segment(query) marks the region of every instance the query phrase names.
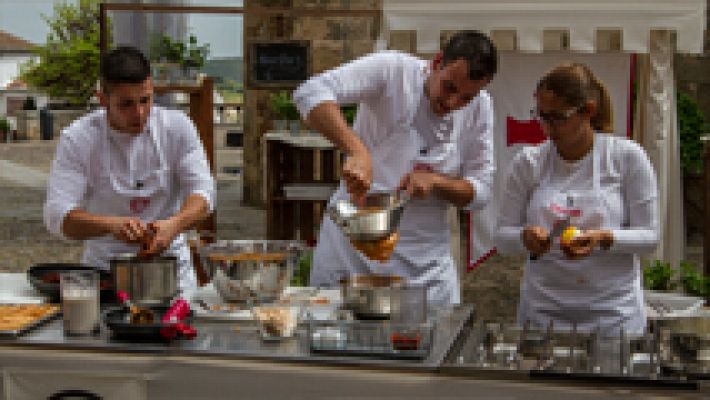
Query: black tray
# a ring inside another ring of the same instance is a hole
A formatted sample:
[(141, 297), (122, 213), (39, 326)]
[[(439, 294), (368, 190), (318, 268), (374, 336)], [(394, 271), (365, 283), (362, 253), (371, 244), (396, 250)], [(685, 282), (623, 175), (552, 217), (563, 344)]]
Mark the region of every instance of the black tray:
[(115, 302), (115, 295), (113, 279), (111, 272), (109, 271), (83, 264), (75, 263), (42, 263), (30, 267), (27, 272), (28, 282), (38, 291), (49, 298), (50, 303), (60, 303), (60, 289), (59, 274), (64, 271), (81, 270), (89, 269), (99, 271), (100, 279), (100, 302), (105, 303)]
[[(161, 328), (167, 326), (160, 322), (148, 324), (132, 324), (126, 319), (129, 312), (128, 309), (122, 306), (118, 306), (107, 309), (103, 314), (103, 322), (112, 332), (112, 339), (136, 342), (169, 342), (170, 340), (163, 337), (160, 333)], [(155, 320), (159, 322), (163, 315), (170, 307), (166, 305), (155, 305), (146, 307), (155, 314)], [(184, 322), (191, 325), (194, 313), (191, 310), (190, 313)]]

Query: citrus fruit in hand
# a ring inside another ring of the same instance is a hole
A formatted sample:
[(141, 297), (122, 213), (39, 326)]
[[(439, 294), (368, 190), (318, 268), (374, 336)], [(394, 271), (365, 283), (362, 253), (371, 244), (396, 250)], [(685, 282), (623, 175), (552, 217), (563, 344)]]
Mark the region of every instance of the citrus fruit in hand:
[(569, 246), (574, 238), (580, 234), (581, 234), (581, 230), (574, 226), (570, 226), (563, 231), (560, 237), (560, 242), (561, 246)]

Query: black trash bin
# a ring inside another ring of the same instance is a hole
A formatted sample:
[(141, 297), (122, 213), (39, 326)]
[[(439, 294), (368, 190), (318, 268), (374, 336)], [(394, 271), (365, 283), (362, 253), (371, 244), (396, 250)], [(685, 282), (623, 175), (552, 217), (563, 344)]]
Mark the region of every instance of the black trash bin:
[(53, 140), (53, 115), (48, 108), (43, 108), (39, 111), (40, 125), (40, 136), (42, 140)]

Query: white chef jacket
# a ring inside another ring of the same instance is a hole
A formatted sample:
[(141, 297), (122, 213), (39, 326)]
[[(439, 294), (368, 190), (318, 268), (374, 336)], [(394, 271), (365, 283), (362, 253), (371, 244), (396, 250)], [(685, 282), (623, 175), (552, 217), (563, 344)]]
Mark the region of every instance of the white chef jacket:
[[(316, 76), (303, 84), (294, 92), (293, 98), (304, 119), (316, 105), (331, 100), (339, 104), (359, 104), (354, 129), (371, 153), (373, 165), (373, 190), (395, 190), (404, 175), (412, 171), (414, 164), (422, 162), (443, 174), (468, 180), (475, 189), (474, 199), (465, 208), (471, 210), (482, 209), (490, 198), (494, 168), (493, 147), (493, 110), (489, 94), (483, 91), (465, 107), (442, 118), (433, 116), (424, 93), (424, 83), (429, 73), (429, 62), (393, 50), (368, 55)], [(456, 304), (460, 298), (458, 280), (449, 244), (449, 230), (446, 214), (449, 203), (432, 195), (430, 198), (413, 200), (406, 205), (400, 224), (400, 238), (390, 261), (384, 264), (370, 260), (354, 249), (343, 234), (329, 218), (323, 219), (311, 274), (311, 286), (333, 286), (339, 278), (353, 274), (385, 273), (401, 275), (411, 283), (428, 285), (429, 302), (441, 304)], [(349, 198), (343, 182), (329, 202)]]
[[(192, 121), (182, 111), (165, 109), (157, 106), (152, 108), (145, 131), (138, 135), (130, 135), (115, 131), (108, 126), (105, 109), (96, 110), (75, 121), (62, 132), (49, 179), (44, 214), (45, 223), (50, 233), (64, 238), (62, 225), (67, 213), (78, 208), (94, 214), (121, 216), (136, 216), (146, 223), (171, 217), (178, 212), (184, 200), (191, 194), (198, 194), (207, 200), (210, 211), (214, 209), (215, 186), (202, 144)], [(82, 262), (108, 269), (110, 258), (119, 254), (136, 253), (140, 245), (123, 243), (108, 235), (85, 241)], [(195, 279), (184, 234), (179, 234), (165, 253), (179, 257), (179, 284), (182, 289), (194, 286)], [(136, 197), (124, 197), (124, 188)]]
[(594, 249), (591, 255), (581, 260), (568, 260), (559, 248), (559, 238), (554, 242), (551, 251), (535, 260), (527, 260), (521, 287), (521, 296), (518, 314), (519, 323), (531, 322), (543, 328), (552, 321), (556, 328), (568, 328), (575, 324), (580, 331), (592, 331), (599, 329), (602, 334), (617, 336), (622, 326), (628, 334), (642, 334), (645, 328), (646, 321), (641, 285), (639, 254), (653, 252), (658, 242), (658, 204), (657, 183), (654, 171), (646, 154), (636, 142), (613, 135), (596, 133), (592, 151), (580, 160), (571, 163), (561, 158), (551, 141), (532, 147), (523, 148), (513, 160), (500, 201), (499, 226), (497, 236), (497, 248), (504, 253), (526, 252), (520, 235), (525, 226), (539, 225), (550, 231), (555, 219), (566, 215), (555, 216), (555, 210), (544, 201), (561, 197), (574, 204), (574, 195), (585, 192), (598, 197), (598, 207), (582, 202), (577, 208), (583, 213), (578, 216), (571, 214), (571, 223), (583, 229), (610, 229), (615, 241), (609, 250)]

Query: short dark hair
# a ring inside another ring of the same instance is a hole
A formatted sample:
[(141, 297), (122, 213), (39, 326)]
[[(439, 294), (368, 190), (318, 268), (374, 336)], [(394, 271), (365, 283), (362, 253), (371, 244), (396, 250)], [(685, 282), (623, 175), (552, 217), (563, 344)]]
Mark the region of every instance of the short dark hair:
[(449, 39), (443, 51), (441, 62), (445, 65), (452, 61), (463, 59), (468, 62), (469, 76), (470, 80), (479, 80), (493, 77), (497, 71), (498, 60), (496, 47), (490, 39), (484, 34), (475, 30), (464, 30), (456, 33)]
[(101, 62), (100, 74), (102, 89), (104, 90), (109, 89), (110, 85), (124, 83), (140, 83), (146, 80), (150, 75), (150, 65), (148, 61), (141, 51), (133, 47), (127, 46), (121, 46), (115, 48), (103, 55)]

